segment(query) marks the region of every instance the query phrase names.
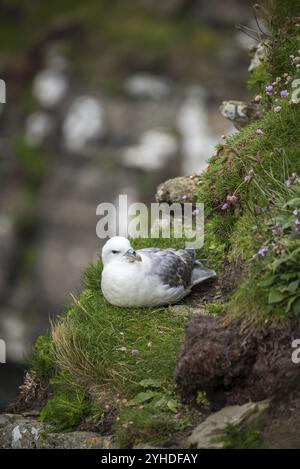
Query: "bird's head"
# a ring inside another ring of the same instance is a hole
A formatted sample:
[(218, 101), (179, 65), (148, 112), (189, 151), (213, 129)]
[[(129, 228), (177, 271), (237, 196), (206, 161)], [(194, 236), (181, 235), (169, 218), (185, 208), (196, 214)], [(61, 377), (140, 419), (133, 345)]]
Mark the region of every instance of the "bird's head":
[(102, 252), (102, 256), (103, 266), (112, 261), (121, 260), (132, 262), (141, 261), (142, 259), (140, 255), (132, 248), (128, 239), (120, 236), (115, 236), (108, 240), (103, 247)]

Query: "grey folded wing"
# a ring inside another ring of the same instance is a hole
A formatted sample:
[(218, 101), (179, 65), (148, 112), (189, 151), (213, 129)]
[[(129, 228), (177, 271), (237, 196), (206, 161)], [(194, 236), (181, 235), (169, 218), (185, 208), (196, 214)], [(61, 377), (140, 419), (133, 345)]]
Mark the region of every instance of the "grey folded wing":
[(187, 291), (192, 286), (210, 277), (215, 276), (215, 272), (204, 268), (200, 262), (196, 261), (196, 252), (192, 249), (183, 249), (179, 250), (171, 249), (161, 250), (157, 248), (148, 248), (137, 251), (150, 258), (151, 266), (150, 274), (159, 276), (163, 284), (173, 287), (184, 287)]

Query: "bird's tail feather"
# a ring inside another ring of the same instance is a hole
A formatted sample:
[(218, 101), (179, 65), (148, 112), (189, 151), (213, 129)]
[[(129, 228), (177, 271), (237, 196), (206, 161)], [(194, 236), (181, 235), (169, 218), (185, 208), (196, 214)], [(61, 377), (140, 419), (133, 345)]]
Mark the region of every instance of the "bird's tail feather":
[(192, 280), (192, 286), (194, 286), (210, 278), (212, 278), (216, 276), (216, 272), (213, 270), (204, 267), (200, 261), (196, 261), (192, 272), (192, 277), (191, 282)]

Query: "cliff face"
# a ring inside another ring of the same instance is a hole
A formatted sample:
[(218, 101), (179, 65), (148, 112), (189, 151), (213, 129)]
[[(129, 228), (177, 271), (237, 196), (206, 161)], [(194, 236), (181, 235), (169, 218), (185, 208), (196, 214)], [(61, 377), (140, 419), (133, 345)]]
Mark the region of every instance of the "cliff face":
[[(177, 366), (177, 380), (185, 395), (191, 398), (200, 389), (205, 390), (216, 404), (241, 402), (269, 397), (286, 391), (297, 382), (300, 372), (291, 359), (293, 340), (299, 337), (298, 319), (300, 312), (300, 280), (299, 271), (300, 239), (299, 130), (299, 46), (299, 2), (288, 2), (283, 5), (277, 2), (258, 8), (269, 22), (271, 34), (265, 41), (263, 59), (253, 70), (250, 84), (257, 94), (253, 100), (253, 105), (259, 104), (264, 109), (262, 117), (246, 127), (219, 147), (217, 155), (212, 158), (208, 169), (203, 175), (198, 199), (204, 201), (207, 212), (207, 232), (205, 250), (208, 256), (211, 248), (215, 255), (215, 260), (226, 265), (221, 271), (220, 282), (229, 280), (231, 293), (223, 308), (225, 316), (208, 324), (200, 318), (194, 320), (187, 330), (186, 344)], [(201, 356), (202, 360), (196, 364), (194, 356)]]
[[(130, 447), (147, 442), (155, 445), (173, 444), (204, 418), (203, 409), (219, 408), (227, 404), (242, 404), (267, 398), (284, 403), (283, 396), (298, 389), (299, 369), (291, 360), (293, 339), (300, 338), (298, 319), (300, 312), (300, 126), (300, 105), (298, 101), (300, 77), (300, 9), (298, 0), (283, 2), (276, 0), (263, 3), (257, 12), (268, 23), (270, 32), (265, 42), (264, 61), (256, 63), (250, 81), (253, 97), (253, 106), (260, 104), (263, 113), (255, 114), (255, 122), (243, 124), (243, 128), (219, 146), (206, 171), (198, 176), (198, 201), (206, 204), (206, 235), (204, 248), (198, 255), (218, 271), (218, 281), (197, 289), (182, 305), (152, 310), (114, 308), (106, 303), (98, 287), (102, 267), (100, 262), (90, 267), (85, 276), (85, 289), (53, 328), (51, 337), (41, 337), (36, 344), (31, 371), (16, 408), (20, 410), (40, 402), (42, 419), (61, 431), (72, 429), (92, 430), (102, 434), (112, 434), (116, 447)], [(176, 240), (134, 240), (134, 248), (153, 245), (155, 241), (159, 247), (181, 247), (185, 242)], [(243, 432), (247, 444), (255, 446), (264, 434), (255, 424), (255, 437)], [(233, 430), (226, 433), (228, 447), (244, 446)], [(177, 361), (176, 373), (177, 387), (173, 376)], [(267, 438), (265, 444), (273, 445), (271, 439)], [(186, 334), (184, 338), (184, 327), (187, 321)], [(183, 338), (185, 343), (179, 355)], [(46, 396), (41, 390), (47, 388)]]

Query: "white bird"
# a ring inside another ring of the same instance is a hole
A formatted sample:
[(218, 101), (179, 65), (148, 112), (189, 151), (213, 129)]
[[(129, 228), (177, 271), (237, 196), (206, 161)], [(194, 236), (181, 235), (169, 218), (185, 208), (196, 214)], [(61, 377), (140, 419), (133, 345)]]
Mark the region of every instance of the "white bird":
[(161, 250), (157, 248), (149, 248), (136, 251), (131, 247), (129, 240), (123, 237), (115, 236), (107, 241), (102, 250), (103, 269), (102, 273), (101, 288), (104, 296), (108, 302), (116, 306), (129, 307), (145, 307), (171, 304), (177, 302), (190, 293), (193, 286), (216, 275), (214, 271), (203, 267), (196, 259), (195, 249), (169, 249)]

